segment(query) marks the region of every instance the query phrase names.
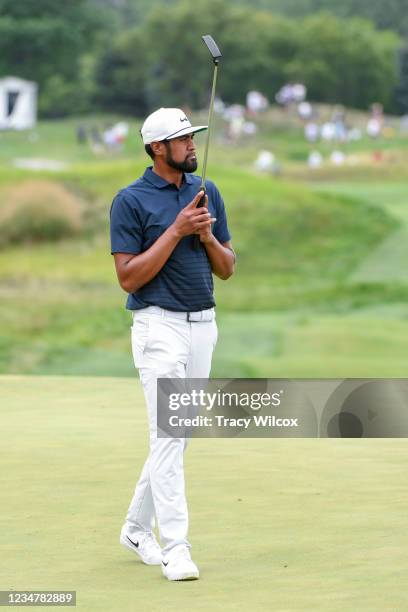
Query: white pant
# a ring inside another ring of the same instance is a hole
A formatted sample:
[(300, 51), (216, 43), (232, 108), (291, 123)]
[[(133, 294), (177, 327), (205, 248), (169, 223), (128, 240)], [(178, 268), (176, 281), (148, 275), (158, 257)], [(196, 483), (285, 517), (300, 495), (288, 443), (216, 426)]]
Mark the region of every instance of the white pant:
[(190, 546), (187, 538), (188, 528), (188, 512), (185, 494), (183, 456), (188, 441), (183, 438), (157, 438), (157, 378), (208, 378), (210, 373), (212, 353), (217, 340), (217, 328), (215, 318), (211, 321), (189, 322), (186, 315), (183, 319), (174, 317), (174, 313), (155, 307), (133, 311), (132, 342), (132, 349), (135, 366), (138, 368), (148, 410), (150, 437), (150, 451), (143, 468), (127, 513), (126, 525), (129, 536), (139, 531), (151, 531), (157, 519), (163, 553), (167, 554), (172, 547), (180, 543)]

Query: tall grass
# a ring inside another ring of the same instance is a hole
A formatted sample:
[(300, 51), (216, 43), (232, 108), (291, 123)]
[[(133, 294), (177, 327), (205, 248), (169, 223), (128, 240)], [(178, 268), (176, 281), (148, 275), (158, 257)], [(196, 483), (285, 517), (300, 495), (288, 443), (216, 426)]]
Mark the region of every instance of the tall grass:
[(3, 188), (0, 193), (0, 248), (11, 243), (53, 241), (79, 233), (82, 228), (82, 218), (81, 203), (79, 198), (67, 191), (63, 186), (58, 183), (45, 180), (29, 180), (21, 183)]

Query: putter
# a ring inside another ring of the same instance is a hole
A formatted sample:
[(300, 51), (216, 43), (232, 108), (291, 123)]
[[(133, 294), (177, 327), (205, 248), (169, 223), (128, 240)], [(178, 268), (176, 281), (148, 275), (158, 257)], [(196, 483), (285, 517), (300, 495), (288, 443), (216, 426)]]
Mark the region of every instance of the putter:
[[(198, 207), (204, 206), (205, 201), (205, 181), (207, 165), (208, 153), (210, 138), (210, 134), (213, 112), (213, 111), (217, 78), (218, 64), (222, 55), (212, 36), (208, 35), (203, 35), (202, 39), (210, 52), (214, 65), (213, 79), (208, 119), (208, 125), (202, 170), (200, 190), (204, 190), (204, 193), (197, 206)], [(195, 235), (194, 246), (197, 251), (200, 247), (201, 243), (198, 235)]]

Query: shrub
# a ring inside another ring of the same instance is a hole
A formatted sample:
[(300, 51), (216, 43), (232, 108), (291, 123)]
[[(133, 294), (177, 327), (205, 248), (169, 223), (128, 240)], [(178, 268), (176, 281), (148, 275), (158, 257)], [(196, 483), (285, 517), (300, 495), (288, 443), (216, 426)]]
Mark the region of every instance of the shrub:
[(3, 188), (0, 193), (0, 247), (10, 243), (50, 241), (59, 239), (79, 233), (82, 228), (82, 203), (78, 198), (69, 192), (60, 184), (45, 180), (27, 180), (15, 186)]

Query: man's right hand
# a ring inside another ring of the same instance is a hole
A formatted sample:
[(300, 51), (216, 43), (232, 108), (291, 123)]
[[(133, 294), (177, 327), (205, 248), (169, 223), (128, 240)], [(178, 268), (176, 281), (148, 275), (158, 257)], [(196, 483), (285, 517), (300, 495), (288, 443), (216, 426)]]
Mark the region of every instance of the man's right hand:
[(187, 206), (181, 210), (173, 224), (173, 228), (177, 236), (181, 238), (188, 235), (195, 234), (211, 226), (215, 219), (213, 219), (205, 206), (197, 208), (198, 204), (204, 193), (202, 189)]

